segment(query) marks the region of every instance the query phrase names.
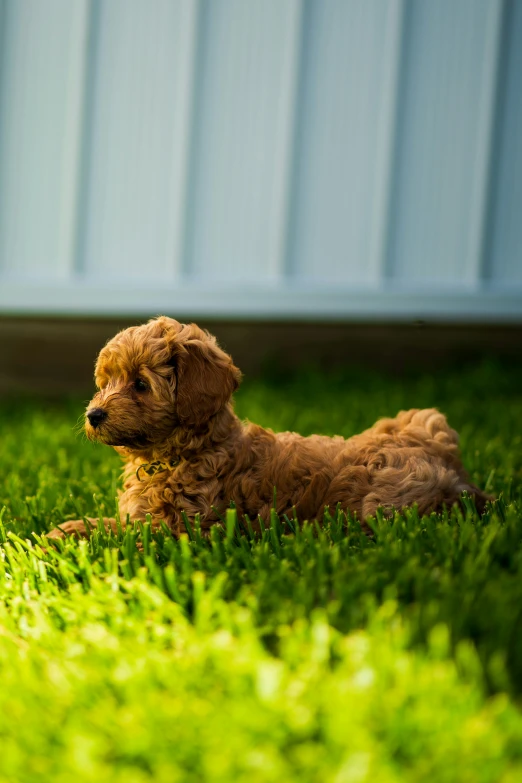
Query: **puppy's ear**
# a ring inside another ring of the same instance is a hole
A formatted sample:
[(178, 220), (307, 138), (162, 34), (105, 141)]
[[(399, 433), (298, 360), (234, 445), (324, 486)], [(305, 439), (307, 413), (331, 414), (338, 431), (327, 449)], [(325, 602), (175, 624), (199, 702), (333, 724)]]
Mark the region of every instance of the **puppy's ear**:
[(177, 380), (177, 414), (181, 425), (189, 427), (198, 427), (219, 411), (229, 400), (233, 392), (238, 388), (241, 376), (239, 369), (233, 363), (231, 357), (219, 348), (214, 338), (202, 332), (206, 339), (191, 339), (181, 344), (177, 344), (174, 349), (172, 363), (175, 369)]

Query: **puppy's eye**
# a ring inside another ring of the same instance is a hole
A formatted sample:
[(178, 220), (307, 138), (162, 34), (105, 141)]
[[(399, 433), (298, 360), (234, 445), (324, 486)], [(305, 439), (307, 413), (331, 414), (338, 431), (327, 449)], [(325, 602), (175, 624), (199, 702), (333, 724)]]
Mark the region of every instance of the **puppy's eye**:
[(140, 392), (144, 392), (148, 390), (148, 386), (146, 382), (142, 379), (141, 378), (137, 378), (134, 383), (134, 387), (136, 391)]

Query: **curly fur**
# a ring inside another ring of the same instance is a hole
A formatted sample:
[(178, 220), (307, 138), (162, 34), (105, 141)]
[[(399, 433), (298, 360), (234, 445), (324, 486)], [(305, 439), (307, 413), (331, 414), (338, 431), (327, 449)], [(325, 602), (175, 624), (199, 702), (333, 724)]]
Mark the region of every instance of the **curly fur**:
[[(277, 490), (277, 513), (292, 514), (294, 507), (299, 520), (322, 518), (325, 508), (341, 507), (357, 514), (362, 522), (378, 508), (399, 509), (416, 504), (421, 514), (454, 504), (465, 490), (473, 496), (480, 510), (488, 498), (469, 481), (460, 460), (457, 435), (440, 412), (434, 409), (404, 411), (349, 439), (314, 435), (308, 438), (292, 432), (276, 433), (254, 424), (240, 422), (233, 410), (231, 396), (240, 383), (240, 372), (211, 335), (194, 324), (186, 325), (164, 316), (120, 332), (100, 351), (95, 374), (98, 390), (88, 408), (87, 414), (97, 407), (106, 413), (106, 419), (95, 427), (86, 419), (87, 437), (115, 447), (125, 461), (124, 486), (119, 502), (121, 516), (143, 521), (148, 513), (157, 524), (162, 519), (177, 535), (183, 530), (182, 511), (191, 519), (199, 513), (203, 530), (219, 520), (221, 512), (233, 501), (240, 515), (269, 521), (275, 486)], [(84, 533), (82, 521), (62, 524), (63, 532)], [(160, 468), (150, 474), (137, 469), (160, 462)], [(146, 390), (138, 390), (134, 384), (139, 377), (146, 385)]]

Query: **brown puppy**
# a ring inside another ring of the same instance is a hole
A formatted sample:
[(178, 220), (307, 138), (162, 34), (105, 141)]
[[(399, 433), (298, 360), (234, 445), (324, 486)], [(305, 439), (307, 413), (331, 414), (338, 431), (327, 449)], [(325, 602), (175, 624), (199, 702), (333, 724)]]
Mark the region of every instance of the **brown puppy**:
[[(124, 459), (124, 489), (118, 501), (122, 519), (144, 520), (148, 513), (156, 524), (163, 520), (177, 535), (184, 530), (182, 511), (191, 519), (199, 513), (203, 530), (210, 528), (233, 500), (239, 515), (268, 520), (276, 486), (278, 514), (296, 514), (300, 520), (322, 518), (325, 507), (335, 510), (337, 505), (356, 513), (362, 522), (380, 506), (388, 510), (417, 504), (421, 514), (454, 504), (465, 490), (475, 497), (477, 507), (482, 508), (487, 496), (470, 483), (459, 459), (457, 434), (449, 427), (444, 416), (434, 409), (401, 411), (396, 418), (380, 420), (374, 427), (349, 439), (314, 435), (308, 438), (289, 432), (276, 434), (257, 425), (241, 422), (234, 413), (231, 398), (240, 381), (240, 372), (211, 335), (193, 324), (186, 325), (163, 316), (141, 326), (129, 328), (116, 335), (102, 350), (97, 361), (95, 376), (98, 389), (86, 412), (86, 436), (114, 447)], [(59, 537), (66, 533), (86, 534), (83, 521), (71, 521), (52, 532), (49, 537)], [(105, 524), (115, 526), (114, 520), (107, 519)]]

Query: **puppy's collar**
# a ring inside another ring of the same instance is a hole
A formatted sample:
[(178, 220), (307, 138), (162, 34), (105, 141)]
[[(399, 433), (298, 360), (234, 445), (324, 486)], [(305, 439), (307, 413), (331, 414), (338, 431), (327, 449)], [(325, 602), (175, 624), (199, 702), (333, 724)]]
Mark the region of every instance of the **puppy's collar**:
[(152, 476), (159, 472), (165, 471), (171, 469), (173, 469), (179, 465), (181, 460), (179, 458), (175, 460), (165, 461), (158, 460), (148, 463), (141, 463), (136, 470), (136, 476), (139, 481), (144, 480), (140, 476), (140, 472), (144, 471), (148, 476)]

